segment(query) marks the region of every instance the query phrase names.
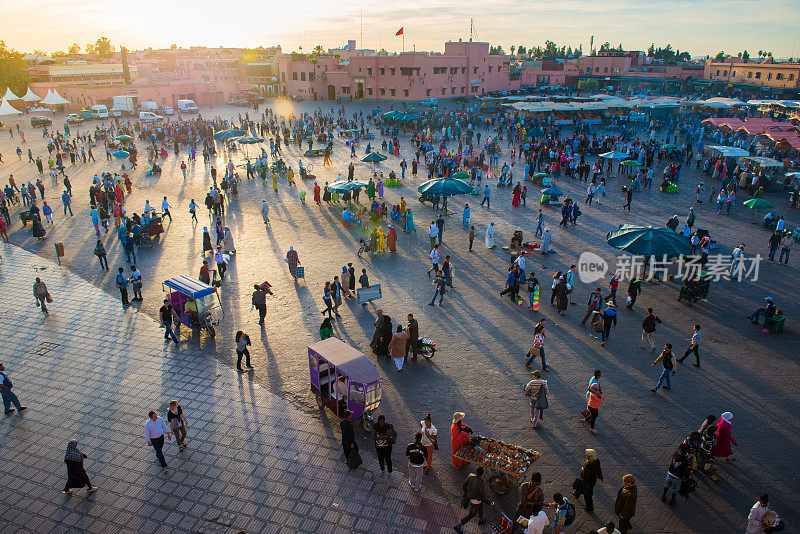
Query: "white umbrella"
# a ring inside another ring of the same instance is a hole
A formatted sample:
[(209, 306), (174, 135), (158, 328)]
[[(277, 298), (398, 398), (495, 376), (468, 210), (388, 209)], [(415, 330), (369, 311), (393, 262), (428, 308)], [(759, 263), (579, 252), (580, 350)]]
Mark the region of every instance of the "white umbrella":
[(33, 93), (30, 87), (28, 87), (27, 90), (26, 94), (22, 97), (20, 98), (24, 101), (29, 102), (36, 102), (42, 99), (40, 97)]
[(22, 112), (13, 107), (7, 100), (3, 99), (0, 103), (0, 116), (7, 116), (12, 115), (17, 116), (21, 116)]
[(18, 100), (21, 98), (14, 94), (13, 91), (9, 88), (11, 87), (7, 87), (7, 89), (2, 99), (7, 101), (8, 100)]

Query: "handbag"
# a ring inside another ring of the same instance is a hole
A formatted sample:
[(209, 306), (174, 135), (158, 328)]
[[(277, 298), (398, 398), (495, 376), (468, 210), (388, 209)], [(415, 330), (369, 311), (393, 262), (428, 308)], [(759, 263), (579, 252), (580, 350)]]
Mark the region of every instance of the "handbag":
[(53, 301), (52, 297), (51, 296), (48, 291), (48, 293), (46, 295), (46, 302), (48, 303), (52, 303)]
[(584, 494), (585, 492), (585, 485), (582, 479), (578, 477), (577, 476), (573, 482), (572, 487), (575, 492), (579, 494)]
[(359, 467), (363, 462), (358, 449), (352, 449), (348, 457), (348, 466), (351, 470)]

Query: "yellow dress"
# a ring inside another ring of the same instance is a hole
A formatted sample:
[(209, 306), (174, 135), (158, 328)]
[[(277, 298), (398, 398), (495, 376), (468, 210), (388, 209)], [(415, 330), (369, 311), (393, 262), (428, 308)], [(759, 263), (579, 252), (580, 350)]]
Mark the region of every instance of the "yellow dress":
[(277, 180), (277, 173), (273, 173), (272, 177), (273, 185), (273, 189), (276, 193), (278, 189)]
[(378, 250), (379, 252), (383, 252), (385, 248), (386, 243), (385, 234), (382, 227), (379, 227), (377, 231), (378, 231)]

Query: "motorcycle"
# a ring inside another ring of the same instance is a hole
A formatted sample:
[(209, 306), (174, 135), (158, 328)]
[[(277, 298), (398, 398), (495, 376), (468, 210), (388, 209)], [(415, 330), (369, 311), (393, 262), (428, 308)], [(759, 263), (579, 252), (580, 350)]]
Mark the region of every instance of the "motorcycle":
[(417, 341), (417, 345), (416, 350), (417, 354), (420, 354), (427, 358), (432, 358), (436, 351), (436, 344), (433, 340), (425, 338), (419, 338)]

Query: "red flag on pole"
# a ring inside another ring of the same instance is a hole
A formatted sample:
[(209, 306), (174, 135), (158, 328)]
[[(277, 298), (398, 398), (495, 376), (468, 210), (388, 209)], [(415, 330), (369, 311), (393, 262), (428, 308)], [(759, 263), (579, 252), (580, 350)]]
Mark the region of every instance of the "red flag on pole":
[(396, 33), (395, 35), (398, 36), (404, 35), (404, 27), (401, 27)]

